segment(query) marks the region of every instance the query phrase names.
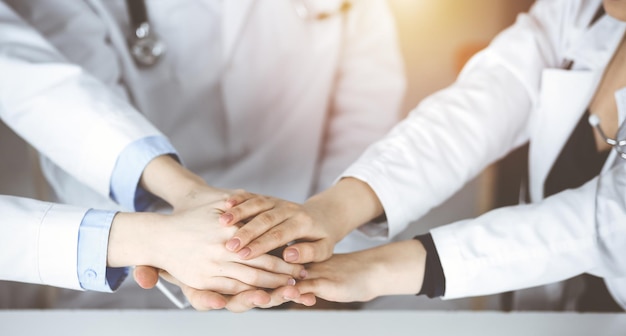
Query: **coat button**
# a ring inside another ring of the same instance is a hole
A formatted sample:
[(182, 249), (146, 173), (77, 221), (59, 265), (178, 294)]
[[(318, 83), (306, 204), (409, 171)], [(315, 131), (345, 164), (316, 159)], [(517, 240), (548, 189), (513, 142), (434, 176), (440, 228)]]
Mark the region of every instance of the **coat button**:
[(84, 276), (88, 279), (86, 280), (92, 281), (96, 279), (97, 277), (97, 273), (93, 269), (89, 269), (84, 272)]

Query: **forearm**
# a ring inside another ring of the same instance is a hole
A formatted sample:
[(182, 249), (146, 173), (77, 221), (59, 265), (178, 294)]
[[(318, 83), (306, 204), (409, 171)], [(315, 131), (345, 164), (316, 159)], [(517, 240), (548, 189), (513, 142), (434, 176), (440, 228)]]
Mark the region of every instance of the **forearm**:
[(221, 190), (209, 187), (201, 178), (184, 167), (172, 157), (168, 155), (163, 155), (157, 157), (148, 163), (143, 172), (140, 182), (141, 187), (152, 194), (164, 200), (175, 208), (185, 207), (183, 205), (191, 202), (197, 205), (214, 201), (214, 197), (227, 196)]
[(370, 257), (374, 264), (378, 264), (378, 271), (375, 276), (369, 277), (373, 282), (372, 286), (375, 297), (386, 295), (413, 295), (419, 293), (423, 283), (426, 264), (426, 250), (420, 241), (416, 240), (407, 240), (405, 241), (395, 242), (376, 248)]
[(324, 213), (329, 214), (328, 219), (337, 230), (335, 231), (341, 239), (351, 231), (383, 214), (383, 208), (377, 196), (368, 184), (355, 178), (348, 177), (342, 179), (332, 187), (323, 192), (312, 197), (303, 205), (307, 208), (321, 209)]
[(125, 267), (139, 265), (149, 265), (156, 266), (160, 263), (155, 260), (157, 255), (152, 246), (158, 245), (156, 232), (162, 232), (163, 229), (160, 218), (164, 215), (149, 213), (125, 213), (121, 212), (116, 214), (111, 225), (107, 255), (107, 267)]

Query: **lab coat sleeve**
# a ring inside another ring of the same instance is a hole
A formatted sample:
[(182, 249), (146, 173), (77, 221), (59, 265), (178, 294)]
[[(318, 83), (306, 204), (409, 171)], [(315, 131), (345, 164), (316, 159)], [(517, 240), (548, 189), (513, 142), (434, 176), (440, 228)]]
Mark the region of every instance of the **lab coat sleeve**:
[(87, 209), (32, 200), (16, 197), (0, 195), (0, 212), (2, 216), (0, 220), (0, 279), (12, 281), (32, 283), (81, 290), (77, 274), (77, 251), (78, 229)]
[(78, 238), (77, 257), (77, 273), (80, 284), (83, 289), (105, 292), (111, 292), (117, 289), (127, 276), (129, 270), (127, 267), (115, 268), (107, 267), (107, 262), (109, 235), (112, 223), (116, 213), (115, 211), (107, 211), (90, 209), (85, 215), (80, 225)]
[(448, 299), (497, 293), (560, 281), (592, 269), (598, 259), (596, 239), (593, 222), (594, 214), (594, 198), (597, 180), (592, 180), (580, 188), (559, 193), (536, 204), (522, 205), (497, 209), (475, 219), (463, 221), (433, 229), (431, 233), (440, 257), (446, 280), (446, 292), (444, 297)]
[(365, 152), (343, 175), (355, 177), (368, 183), (376, 193), (384, 208), (388, 223), (388, 236), (392, 237), (451, 196), (486, 167), (517, 147), (528, 141), (532, 108), (537, 100), (542, 69), (559, 66), (560, 56), (554, 44), (561, 39), (559, 30), (547, 30), (544, 26), (546, 22), (563, 19), (557, 6), (563, 1), (538, 1), (529, 14), (521, 15), (515, 24), (497, 36), (488, 47), (472, 58), (453, 85), (432, 95), (424, 100), (385, 137), (368, 148)]
[(367, 146), (382, 137), (399, 119), (406, 86), (403, 62), (399, 49), (393, 17), (386, 1), (382, 0), (353, 1), (352, 8), (346, 16), (343, 31), (343, 40), (333, 93), (330, 103), (329, 121), (319, 169), (320, 173), (316, 190), (318, 192), (328, 187), (350, 163), (354, 162)]
[[(552, 196), (539, 203), (500, 208), (489, 212), (475, 219), (463, 221), (433, 229), (431, 233), (440, 257), (446, 280), (445, 298), (456, 298), (497, 293), (557, 282), (584, 273), (588, 273), (607, 278), (626, 278), (626, 266), (623, 261), (623, 256), (626, 251), (626, 216), (623, 196), (626, 191), (624, 164), (601, 175), (601, 186), (606, 189), (596, 207), (596, 193), (598, 189), (598, 177), (594, 178), (580, 188), (567, 190)], [(600, 220), (596, 221), (596, 209), (598, 215)]]
[(76, 66), (67, 63), (57, 51), (8, 8), (4, 3), (0, 2), (0, 86), (0, 118), (17, 133), (34, 147), (64, 170), (105, 197), (109, 197), (111, 173), (120, 154), (129, 144), (143, 138), (162, 134), (125, 101), (111, 92), (101, 83)]

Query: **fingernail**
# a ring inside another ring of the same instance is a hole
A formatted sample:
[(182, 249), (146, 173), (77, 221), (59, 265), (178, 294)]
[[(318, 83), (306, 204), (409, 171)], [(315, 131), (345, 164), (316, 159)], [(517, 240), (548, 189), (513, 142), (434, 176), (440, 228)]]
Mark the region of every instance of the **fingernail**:
[(231, 251), (235, 251), (239, 246), (240, 244), (240, 240), (237, 238), (231, 238), (226, 244), (226, 248)]
[(287, 283), (287, 285), (292, 286), (294, 286), (296, 284), (296, 280), (292, 278), (290, 278)]
[(227, 212), (228, 213), (223, 213), (220, 217), (220, 222), (225, 225), (230, 223), (233, 219), (233, 215), (232, 214)]
[(299, 256), (299, 254), (297, 250), (293, 249), (286, 249), (285, 252), (285, 256), (284, 254), (285, 261), (289, 262), (293, 262), (297, 260)]
[(246, 258), (251, 252), (250, 248), (246, 248), (248, 247), (244, 248), (237, 253), (238, 254), (240, 258)]
[(301, 279), (305, 279), (308, 275), (308, 274), (307, 270), (304, 269), (300, 271), (300, 275), (299, 273)]

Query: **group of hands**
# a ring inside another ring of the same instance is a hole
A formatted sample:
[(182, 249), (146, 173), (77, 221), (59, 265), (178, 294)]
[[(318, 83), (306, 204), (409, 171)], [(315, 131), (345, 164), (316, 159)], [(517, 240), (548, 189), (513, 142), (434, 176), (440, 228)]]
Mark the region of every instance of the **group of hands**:
[[(324, 191), (301, 204), (239, 190), (226, 190), (210, 187), (196, 176), (167, 158), (155, 160), (144, 173), (142, 185), (148, 191), (160, 197), (172, 206), (171, 214), (144, 212), (120, 212), (115, 215), (110, 231), (107, 255), (107, 267), (134, 266), (133, 277), (140, 287), (148, 289), (156, 285), (159, 277), (180, 287), (192, 307), (198, 310), (227, 309), (234, 312), (243, 312), (253, 308), (269, 308), (290, 301), (307, 306), (315, 305), (317, 298), (337, 302), (368, 301), (380, 295), (417, 293), (421, 286), (421, 277), (405, 269), (412, 269), (418, 252), (413, 242), (388, 244), (377, 248), (345, 254), (333, 254), (334, 246), (358, 225), (350, 224), (344, 210), (335, 208), (336, 198), (324, 198)], [(351, 221), (358, 224), (360, 218)], [(358, 214), (366, 212), (359, 208)]]
[[(158, 230), (159, 239), (150, 240), (155, 243), (162, 241), (155, 248), (155, 260), (148, 265), (137, 265), (134, 269), (134, 280), (143, 288), (153, 288), (159, 277), (180, 287), (190, 304), (197, 310), (227, 309), (234, 312), (241, 312), (254, 308), (268, 308), (291, 301), (308, 306), (316, 304), (316, 296), (306, 287), (312, 280), (309, 270), (305, 269), (304, 263), (328, 259), (329, 255), (317, 256), (310, 255), (316, 251), (332, 253), (332, 247), (336, 240), (321, 226), (313, 225), (321, 222), (310, 217), (304, 207), (297, 204), (239, 190), (230, 192), (207, 187), (205, 191), (194, 193), (192, 197), (176, 205), (171, 215), (164, 218), (171, 223)], [(286, 244), (295, 240), (305, 231), (308, 242), (297, 243), (285, 248)], [(278, 254), (282, 249), (282, 257)]]
[[(316, 303), (316, 288), (320, 289), (335, 282), (324, 283), (324, 279), (334, 280), (339, 275), (323, 264), (310, 264), (305, 269), (304, 264), (329, 260), (335, 243), (342, 238), (337, 231), (325, 226), (325, 214), (298, 204), (270, 197), (249, 193), (241, 190), (229, 192), (206, 186), (203, 191), (196, 191), (175, 206), (171, 215), (154, 215), (149, 224), (152, 228), (148, 233), (136, 233), (150, 243), (151, 259), (136, 260), (145, 264), (135, 266), (133, 276), (140, 287), (148, 289), (155, 286), (159, 277), (180, 287), (190, 304), (197, 310), (227, 309), (234, 312), (242, 312), (254, 308), (268, 308), (292, 301), (309, 307)], [(330, 290), (323, 290), (319, 293), (326, 293)], [(137, 224), (129, 222), (129, 226)]]

